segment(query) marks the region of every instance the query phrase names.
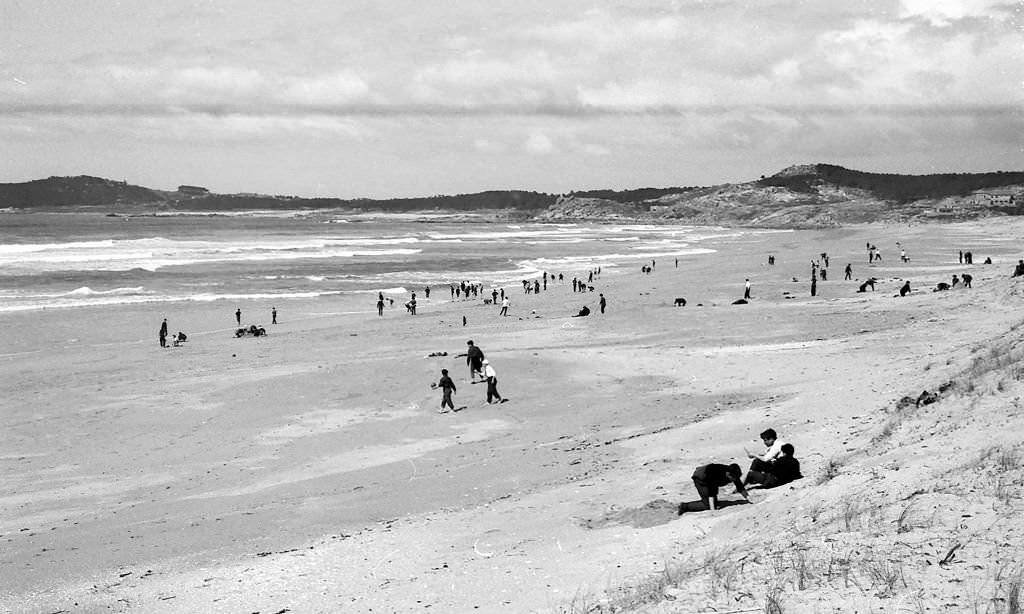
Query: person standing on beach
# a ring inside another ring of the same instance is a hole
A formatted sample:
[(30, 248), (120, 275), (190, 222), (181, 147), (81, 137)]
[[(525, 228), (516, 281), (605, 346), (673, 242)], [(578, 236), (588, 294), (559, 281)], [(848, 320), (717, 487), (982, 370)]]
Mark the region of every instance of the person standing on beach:
[(437, 385), (442, 391), (441, 411), (444, 411), (446, 405), (449, 409), (454, 410), (454, 406), (451, 397), (452, 394), (456, 392), (456, 386), (448, 374), (448, 369), (442, 369), (441, 371), (442, 377)]
[(745, 281), (744, 299), (751, 299), (751, 283), (748, 277)]
[(240, 308), (238, 308), (235, 313), (236, 317), (236, 321), (238, 325), (240, 325), (241, 319), (241, 312)]
[(482, 361), (483, 373), (487, 383), (487, 400), (488, 404), (492, 403), (492, 399), (496, 399), (500, 403), (504, 401), (498, 392), (496, 387), (497, 381), (496, 372), (490, 364), (489, 360), (485, 359)]
[(159, 330), (159, 341), (162, 348), (166, 348), (166, 341), (168, 333), (168, 326), (166, 317), (163, 321)]
[(276, 307), (272, 307), (272, 324), (277, 324), (277, 311)]
[(600, 312), (603, 314), (605, 313), (606, 304), (606, 300), (602, 292), (599, 295), (600, 298), (599, 303)]
[(467, 361), (470, 371), (470, 378), (471, 384), (475, 379), (476, 375), (479, 374), (483, 380), (482, 367), (484, 359), (484, 354), (480, 348), (474, 344), (473, 340), (468, 340), (467, 343), (468, 348), (466, 353)]
[(381, 317), (383, 316), (384, 304), (384, 299), (382, 294), (380, 294), (378, 300), (376, 304), (378, 312), (378, 316)]
[(508, 297), (504, 297), (501, 302), (501, 306), (500, 315), (507, 317), (508, 313), (508, 309), (510, 304)]

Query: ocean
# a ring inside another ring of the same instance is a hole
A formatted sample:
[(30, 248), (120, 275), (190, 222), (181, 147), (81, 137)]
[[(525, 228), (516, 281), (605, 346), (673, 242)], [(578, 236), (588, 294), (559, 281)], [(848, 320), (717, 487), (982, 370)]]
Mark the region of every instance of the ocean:
[(437, 292), (448, 293), (448, 283), (481, 283), (487, 288), (513, 285), (548, 274), (574, 275), (599, 266), (608, 271), (634, 269), (652, 260), (664, 262), (713, 252), (717, 243), (757, 231), (709, 227), (647, 225), (500, 223), (447, 216), (359, 215), (327, 211), (305, 212), (248, 212), (225, 214), (112, 215), (97, 213), (31, 213), (6, 211), (0, 214), (0, 312), (164, 302), (194, 302), (293, 299), (371, 294), (381, 291), (396, 297), (430, 286)]

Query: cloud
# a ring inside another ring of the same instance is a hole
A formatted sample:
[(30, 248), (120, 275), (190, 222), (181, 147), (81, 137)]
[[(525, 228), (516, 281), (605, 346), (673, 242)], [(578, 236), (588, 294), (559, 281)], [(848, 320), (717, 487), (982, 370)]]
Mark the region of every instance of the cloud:
[(281, 99), (292, 102), (314, 104), (342, 104), (363, 98), (369, 93), (370, 89), (367, 83), (352, 71), (342, 71), (329, 75), (317, 76), (310, 78), (291, 78), (285, 80), (285, 85), (281, 93)]
[(364, 123), (357, 119), (318, 114), (261, 114), (241, 112), (208, 113), (185, 109), (161, 109), (157, 112), (115, 113), (108, 109), (102, 113), (21, 113), (10, 116), (0, 115), (0, 132), (12, 137), (58, 139), (76, 136), (103, 135), (131, 141), (202, 143), (265, 141), (269, 139), (308, 138), (324, 139), (341, 138), (350, 141), (362, 141), (369, 133)]
[(588, 143), (584, 143), (580, 148), (583, 153), (593, 156), (607, 156), (612, 154), (610, 149), (602, 145)]
[(409, 92), (414, 102), (465, 105), (504, 103), (513, 104), (539, 104), (551, 100), (556, 90), (553, 86), (557, 78), (557, 72), (545, 53), (536, 51), (523, 53), (511, 58), (495, 58), (476, 50), (445, 61), (419, 68), (413, 76)]
[(503, 143), (492, 139), (482, 138), (476, 138), (473, 142), (473, 146), (476, 151), (489, 154), (496, 154), (508, 152), (508, 147)]
[(998, 8), (1006, 5), (1005, 0), (901, 0), (899, 10), (900, 18), (919, 17), (923, 18), (933, 25), (944, 26), (954, 21), (970, 17), (984, 17), (992, 15)]
[(546, 155), (554, 153), (556, 148), (554, 144), (550, 138), (544, 134), (538, 133), (532, 133), (526, 140), (524, 144), (524, 149), (529, 153), (535, 155)]

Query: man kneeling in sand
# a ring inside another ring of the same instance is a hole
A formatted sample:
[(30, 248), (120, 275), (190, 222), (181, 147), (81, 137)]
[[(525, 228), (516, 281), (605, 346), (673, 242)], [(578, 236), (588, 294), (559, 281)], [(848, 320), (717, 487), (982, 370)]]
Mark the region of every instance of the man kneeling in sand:
[(678, 513), (682, 514), (689, 511), (702, 511), (709, 510), (714, 511), (719, 508), (718, 495), (718, 489), (731, 483), (736, 487), (737, 492), (749, 502), (749, 497), (741, 480), (742, 470), (738, 464), (725, 465), (716, 463), (697, 467), (692, 476), (693, 482), (701, 501), (697, 502), (679, 504)]
[(744, 484), (758, 484), (763, 488), (772, 488), (786, 484), (803, 477), (800, 471), (800, 465), (798, 460), (794, 458), (795, 448), (790, 444), (786, 443), (781, 446), (781, 455), (764, 471), (750, 470), (744, 480)]

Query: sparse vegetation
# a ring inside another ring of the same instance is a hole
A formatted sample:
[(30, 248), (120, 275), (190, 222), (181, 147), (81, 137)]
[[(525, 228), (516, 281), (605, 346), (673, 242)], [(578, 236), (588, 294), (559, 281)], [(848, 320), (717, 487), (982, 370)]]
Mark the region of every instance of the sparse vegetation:
[(830, 481), (839, 475), (841, 464), (837, 458), (830, 458), (826, 464), (818, 481), (819, 485)]
[(893, 595), (900, 584), (906, 588), (907, 584), (904, 575), (903, 565), (899, 562), (895, 562), (879, 559), (869, 559), (864, 562), (864, 569), (872, 583), (872, 587), (876, 589), (880, 597), (888, 597)]

